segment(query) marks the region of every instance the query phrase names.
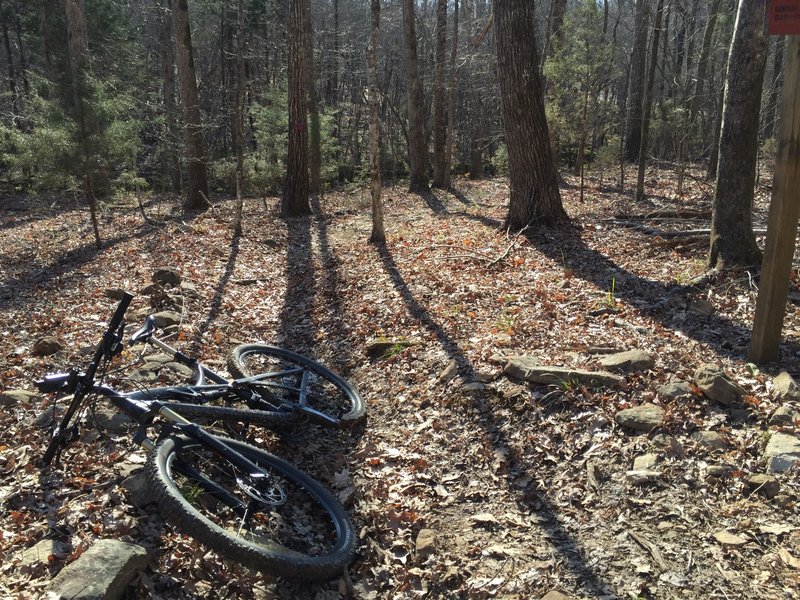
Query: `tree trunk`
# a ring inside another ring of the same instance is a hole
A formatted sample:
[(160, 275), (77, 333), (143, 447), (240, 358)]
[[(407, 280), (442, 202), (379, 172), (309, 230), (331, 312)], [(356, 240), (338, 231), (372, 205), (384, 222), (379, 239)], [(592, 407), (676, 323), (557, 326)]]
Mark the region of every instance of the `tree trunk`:
[(499, 78), (503, 119), (509, 158), (511, 194), (505, 227), (516, 232), (534, 223), (545, 224), (566, 220), (567, 216), (562, 205), (551, 150), (544, 106), (532, 17), (528, 0), (493, 0)]
[(447, 138), (447, 111), (445, 81), (447, 57), (447, 0), (437, 0), (437, 15), (435, 32), (436, 42), (434, 93), (433, 157), (433, 187), (446, 189), (448, 181), (445, 171), (446, 160), (445, 155), (445, 149)]
[(637, 0), (636, 5), (635, 28), (635, 38), (631, 58), (629, 74), (627, 121), (625, 140), (625, 156), (627, 161), (634, 162), (638, 161), (641, 142), (641, 132), (643, 101), (645, 81), (645, 75), (647, 40), (647, 8), (648, 0)]
[(371, 0), (371, 26), (370, 43), (367, 56), (368, 66), (369, 105), (370, 113), (369, 131), (370, 135), (369, 152), (371, 183), (372, 229), (369, 242), (378, 245), (383, 245), (386, 241), (383, 205), (381, 196), (382, 192), (380, 161), (379, 114), (380, 97), (378, 83), (378, 55), (380, 40), (380, 8), (381, 0)]
[(405, 65), (408, 100), (408, 147), (410, 171), (409, 191), (413, 193), (425, 193), (429, 192), (428, 179), (428, 157), (423, 118), (423, 96), (419, 76), (414, 9), (414, 0), (402, 0)]
[(448, 80), (447, 115), (447, 130), (445, 150), (444, 187), (449, 190), (452, 186), (452, 181), (451, 177), (452, 169), (452, 158), (455, 132), (454, 127), (455, 95), (455, 89), (457, 82), (457, 71), (456, 64), (458, 44), (459, 10), (459, 4), (458, 0), (454, 0), (453, 21), (453, 35), (451, 47), (449, 82)]
[(316, 89), (315, 78), (313, 40), (313, 23), (310, 0), (304, 0), (303, 26), (304, 32), (304, 63), (303, 68), (305, 89), (307, 96), (307, 107), (309, 131), (309, 194), (318, 195), (321, 191), (321, 166), (322, 162), (321, 149), (321, 133), (320, 116), (318, 108), (319, 101)]
[(773, 138), (777, 117), (777, 108), (781, 96), (783, 77), (783, 60), (785, 41), (785, 37), (780, 37), (775, 37), (775, 47), (774, 58), (771, 81), (771, 89), (765, 117), (764, 133), (763, 134), (765, 139)]
[(234, 219), (234, 235), (241, 235), (242, 229), (243, 196), (244, 176), (244, 151), (245, 147), (244, 124), (246, 78), (245, 61), (245, 15), (244, 0), (238, 0), (237, 11), (237, 44), (236, 67), (237, 81), (234, 132), (237, 158), (236, 165), (236, 201)]
[(281, 204), (281, 214), (286, 218), (310, 213), (308, 166), (308, 131), (306, 117), (307, 108), (303, 68), (304, 49), (303, 40), (304, 0), (289, 0), (288, 31), (288, 115), (289, 127), (286, 183)]
[(694, 123), (697, 115), (703, 105), (706, 74), (713, 36), (719, 10), (720, 0), (713, 0), (709, 10), (709, 16), (704, 33), (700, 58), (698, 62), (695, 88), (690, 107), (690, 124)]
[(171, 184), (172, 193), (180, 193), (181, 187), (181, 178), (180, 163), (178, 151), (179, 127), (176, 102), (175, 63), (173, 20), (171, 13), (172, 7), (172, 0), (164, 0), (161, 15), (161, 39), (160, 37), (163, 82), (162, 86), (167, 138), (164, 150), (164, 162)]
[(761, 256), (752, 228), (752, 209), (757, 151), (760, 105), (767, 50), (765, 24), (768, 0), (742, 0), (739, 5), (727, 69), (716, 191), (712, 206), (711, 240), (708, 261), (709, 268), (725, 269), (737, 266), (748, 267), (760, 264)]
[(21, 127), (21, 122), (19, 112), (19, 108), (17, 84), (13, 55), (8, 28), (8, 24), (6, 21), (6, 13), (2, 9), (2, 5), (0, 2), (0, 17), (2, 20), (2, 27), (3, 41), (7, 60), (8, 82), (11, 100), (12, 118), (17, 127)]
[(717, 170), (719, 155), (719, 148), (723, 118), (724, 94), (724, 89), (719, 91), (715, 104), (715, 111), (716, 117), (714, 123), (712, 140), (706, 177), (708, 180), (715, 179), (717, 175)]
[(187, 0), (173, 0), (173, 13), (176, 42), (176, 51), (180, 84), (180, 94), (184, 117), (185, 139), (187, 163), (187, 194), (183, 203), (184, 210), (202, 210), (209, 207), (209, 198), (205, 145), (193, 54)]
[[(476, 62), (475, 58), (477, 42), (473, 42), (467, 56), (467, 71), (470, 84), (468, 107), (469, 106), (469, 176), (473, 181), (484, 177), (483, 155), (483, 148), (485, 133), (484, 121), (485, 117), (479, 79), (476, 74)], [(471, 5), (465, 0), (463, 4), (465, 19), (465, 28), (469, 40), (476, 40), (475, 14), (473, 13), (476, 2)]]
[(638, 166), (637, 188), (636, 197), (637, 201), (641, 201), (645, 198), (644, 183), (649, 140), (649, 133), (653, 91), (657, 63), (661, 21), (663, 13), (663, 0), (658, 0), (652, 39), (651, 53), (645, 93), (644, 97)]

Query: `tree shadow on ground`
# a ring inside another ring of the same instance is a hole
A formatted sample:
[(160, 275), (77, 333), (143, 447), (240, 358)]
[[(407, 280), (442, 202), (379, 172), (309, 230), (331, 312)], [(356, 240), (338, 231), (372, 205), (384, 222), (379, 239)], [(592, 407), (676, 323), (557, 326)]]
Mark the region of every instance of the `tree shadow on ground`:
[[(552, 544), (553, 552), (562, 557), (565, 568), (569, 569), (577, 579), (583, 592), (592, 597), (608, 594), (610, 587), (589, 564), (585, 552), (580, 543), (567, 529), (560, 518), (558, 509), (549, 499), (543, 490), (530, 494), (524, 494), (514, 487), (514, 482), (523, 474), (527, 474), (533, 482), (539, 480), (533, 465), (523, 464), (514, 458), (515, 452), (493, 411), (479, 396), (473, 396), (473, 404), (479, 415), (477, 422), (496, 450), (509, 457), (509, 466), (506, 478), (506, 486), (522, 509), (537, 515), (542, 532), (542, 538)], [(409, 314), (419, 321), (436, 340), (449, 357), (457, 362), (460, 376), (466, 381), (478, 381), (478, 375), (473, 364), (461, 350), (458, 344), (431, 315), (412, 293), (398, 267), (389, 248), (384, 245), (377, 248), (378, 255), (393, 286), (400, 296)]]
[[(702, 286), (670, 284), (636, 275), (618, 264), (604, 254), (589, 247), (582, 238), (578, 227), (569, 224), (558, 228), (537, 228), (526, 232), (529, 242), (545, 256), (571, 270), (573, 277), (583, 280), (601, 289), (614, 289), (614, 295), (636, 309), (643, 315), (652, 319), (669, 329), (679, 331), (697, 341), (711, 345), (718, 353), (733, 359), (745, 359), (751, 335), (750, 328), (721, 315), (682, 314), (672, 302), (683, 296), (695, 294), (703, 290)], [(798, 349), (796, 341), (786, 345), (793, 352)]]
[(206, 316), (199, 325), (193, 343), (195, 350), (203, 343), (203, 337), (219, 316), (221, 311), (222, 301), (235, 268), (240, 249), (241, 236), (235, 233), (231, 241), (230, 250), (223, 272), (215, 286), (210, 308)]
[(421, 194), (420, 194), (432, 212), (437, 213), (442, 213), (446, 212), (446, 207), (444, 203), (434, 191), (430, 190), (426, 192)]
[(280, 314), (279, 334), (282, 339), (281, 344), (291, 350), (304, 354), (309, 352), (314, 346), (314, 333), (311, 319), (314, 300), (317, 292), (316, 275), (313, 258), (311, 219), (310, 215), (284, 218), (287, 227), (286, 258), (284, 274), (285, 282), (285, 292)]

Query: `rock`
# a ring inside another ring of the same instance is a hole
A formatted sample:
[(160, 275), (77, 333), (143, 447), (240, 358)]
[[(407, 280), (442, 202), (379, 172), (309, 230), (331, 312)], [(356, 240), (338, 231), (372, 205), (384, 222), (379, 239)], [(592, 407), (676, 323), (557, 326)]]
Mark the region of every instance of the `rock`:
[(715, 308), (711, 302), (704, 298), (692, 298), (689, 307), (689, 311), (694, 314), (708, 316), (714, 314)]
[(660, 476), (660, 472), (649, 470), (630, 470), (626, 472), (626, 478), (631, 484), (638, 485), (646, 484), (657, 480)]
[(370, 359), (375, 360), (389, 358), (395, 354), (401, 352), (407, 348), (416, 345), (418, 342), (402, 338), (396, 338), (378, 337), (367, 341), (365, 348), (366, 354)]
[(693, 388), (687, 383), (683, 381), (673, 381), (660, 386), (657, 391), (658, 397), (667, 400), (674, 400), (685, 396), (693, 395)]
[(149, 485), (144, 471), (139, 464), (139, 469), (135, 471), (129, 476), (122, 481), (121, 485), (127, 493), (130, 502), (136, 507), (142, 508), (150, 504), (156, 504), (158, 500)]
[(717, 432), (711, 431), (696, 431), (691, 436), (694, 441), (707, 450), (721, 450), (727, 448), (728, 444), (723, 436)]
[(458, 373), (458, 365), (457, 361), (453, 359), (448, 364), (443, 371), (439, 374), (438, 379), (438, 383), (447, 383), (456, 377)]
[(121, 301), (126, 291), (121, 288), (111, 287), (113, 288), (106, 288), (104, 291), (104, 295), (109, 298), (117, 301)]
[(592, 387), (615, 387), (624, 381), (624, 377), (606, 372), (594, 372), (554, 366), (545, 366), (539, 365), (534, 357), (524, 356), (510, 357), (504, 368), (504, 373), (511, 377), (534, 383), (547, 384), (578, 383)]
[(739, 404), (745, 394), (744, 390), (740, 387), (721, 371), (713, 365), (709, 364), (699, 366), (694, 375), (695, 381), (698, 387), (710, 398), (726, 406), (733, 406)]
[(724, 465), (709, 465), (706, 470), (708, 476), (714, 478), (722, 478), (727, 476), (731, 473), (731, 469)]
[(757, 474), (752, 476), (747, 480), (747, 484), (751, 491), (756, 492), (770, 499), (776, 496), (780, 490), (780, 484), (774, 476), (765, 474)]
[(655, 362), (649, 354), (640, 350), (632, 350), (628, 351), (607, 355), (599, 360), (599, 364), (605, 369), (612, 371), (639, 372), (650, 370), (655, 366)]
[(118, 411), (112, 406), (103, 405), (97, 407), (93, 414), (98, 427), (105, 430), (116, 433), (124, 432), (134, 425), (135, 421), (126, 415)]
[(633, 471), (644, 471), (653, 470), (659, 460), (659, 456), (657, 454), (650, 453), (638, 456), (634, 459), (633, 466)]
[(471, 381), (473, 382), (468, 382), (461, 386), (461, 390), (469, 393), (482, 391), (486, 389), (486, 385), (484, 383), (477, 381)]
[(31, 404), (41, 400), (41, 395), (37, 393), (26, 390), (18, 389), (0, 391), (0, 407), (6, 407), (18, 404)]
[(718, 532), (714, 534), (714, 538), (721, 544), (727, 546), (742, 546), (749, 542), (748, 540), (724, 530)]
[(800, 401), (800, 386), (788, 372), (782, 371), (779, 375), (774, 378), (772, 382), (773, 386), (773, 391), (772, 395), (774, 400), (782, 403), (788, 401)]
[(37, 416), (34, 422), (34, 425), (39, 428), (46, 428), (50, 427), (60, 420), (66, 410), (60, 405), (55, 406), (49, 406), (41, 413)]
[(50, 555), (58, 555), (62, 553), (62, 547), (60, 543), (55, 540), (49, 539), (43, 539), (33, 546), (22, 551), (20, 557), (20, 567), (31, 567), (40, 563), (48, 564)]
[(543, 596), (542, 596), (541, 600), (570, 600), (570, 597), (556, 590), (552, 590), (548, 592)]
[(180, 324), (181, 320), (181, 315), (173, 311), (161, 311), (152, 315), (154, 319), (155, 327), (162, 328)]
[(782, 508), (789, 508), (793, 506), (794, 502), (793, 498), (787, 494), (777, 494), (773, 499), (773, 503)]
[(685, 456), (685, 450), (679, 441), (673, 436), (663, 433), (654, 435), (651, 441), (651, 447), (656, 450), (664, 452), (668, 456), (672, 458), (681, 458)]
[(180, 289), (182, 294), (189, 297), (198, 297), (199, 295), (197, 288), (194, 283), (188, 282), (184, 282), (180, 284)]
[(103, 539), (96, 542), (77, 559), (63, 568), (52, 580), (46, 590), (47, 597), (53, 600), (117, 600), (125, 595), (127, 586), (137, 572), (146, 568), (150, 561), (147, 551), (140, 546), (108, 539)]
[(421, 529), (417, 535), (415, 544), (416, 550), (416, 555), (419, 560), (423, 560), (435, 554), (436, 550), (437, 531), (430, 529)]
[(46, 336), (35, 341), (33, 345), (32, 352), (33, 356), (49, 356), (61, 351), (64, 347), (62, 343), (53, 336)]
[(764, 452), (767, 463), (767, 471), (771, 473), (784, 472), (791, 469), (800, 463), (800, 439), (792, 435), (776, 432), (771, 435)]
[(615, 421), (622, 426), (639, 431), (648, 432), (664, 423), (665, 412), (663, 408), (653, 404), (646, 403), (642, 405), (619, 411), (615, 416)]
[[(800, 418), (800, 413), (791, 406), (779, 406), (770, 417), (769, 424), (775, 426), (793, 426)], [(2, 396), (0, 396), (0, 404), (2, 404), (1, 400)]]
[(171, 287), (180, 286), (182, 279), (178, 271), (170, 267), (162, 267), (155, 271), (152, 276), (152, 281), (165, 287)]

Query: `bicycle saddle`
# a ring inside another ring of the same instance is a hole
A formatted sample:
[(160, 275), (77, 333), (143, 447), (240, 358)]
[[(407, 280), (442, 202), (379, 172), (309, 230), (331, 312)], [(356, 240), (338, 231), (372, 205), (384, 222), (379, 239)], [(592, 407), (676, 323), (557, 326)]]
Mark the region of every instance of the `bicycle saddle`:
[(142, 327), (134, 333), (133, 333), (129, 339), (129, 345), (133, 345), (137, 343), (144, 342), (150, 337), (151, 337), (155, 330), (155, 320), (152, 314), (146, 318), (146, 319)]

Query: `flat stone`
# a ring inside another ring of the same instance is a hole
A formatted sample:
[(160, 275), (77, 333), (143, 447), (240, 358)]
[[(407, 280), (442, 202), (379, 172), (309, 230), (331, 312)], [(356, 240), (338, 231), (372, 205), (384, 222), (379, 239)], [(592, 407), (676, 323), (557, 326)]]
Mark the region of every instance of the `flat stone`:
[(730, 467), (723, 465), (709, 465), (706, 470), (709, 477), (716, 478), (720, 478), (727, 477), (731, 472)]
[(428, 557), (434, 555), (436, 550), (437, 531), (430, 529), (421, 529), (417, 535), (415, 545), (418, 559), (423, 560)]
[(571, 600), (570, 596), (568, 596), (556, 590), (552, 590), (548, 592), (543, 596), (542, 596), (541, 600)]
[(139, 469), (135, 471), (123, 480), (121, 485), (127, 493), (130, 502), (138, 508), (142, 508), (150, 504), (156, 504), (158, 500), (148, 483), (146, 475), (140, 464)]
[(65, 409), (60, 405), (56, 405), (55, 407), (51, 406), (48, 407), (35, 418), (34, 425), (39, 428), (48, 428), (55, 424), (63, 416)]
[(773, 399), (782, 403), (788, 401), (800, 401), (800, 386), (788, 372), (784, 371), (773, 379)]
[(780, 491), (780, 483), (774, 476), (766, 474), (757, 474), (751, 476), (747, 481), (747, 485), (751, 490), (760, 494), (770, 499), (776, 496)]
[(712, 364), (706, 364), (698, 368), (694, 375), (695, 381), (698, 387), (710, 398), (726, 406), (733, 406), (739, 404), (745, 394), (744, 390), (740, 387), (719, 369)]
[(663, 452), (668, 456), (674, 458), (681, 458), (685, 456), (685, 450), (680, 442), (673, 436), (663, 433), (654, 435), (651, 441), (651, 448)]
[(540, 366), (534, 357), (522, 356), (510, 357), (504, 368), (504, 373), (510, 377), (534, 383), (545, 384), (551, 384), (574, 383), (586, 385), (590, 387), (615, 387), (624, 381), (624, 377), (607, 372), (595, 372), (555, 366)]
[(642, 405), (619, 411), (615, 416), (615, 421), (622, 426), (639, 431), (648, 432), (657, 427), (660, 427), (664, 422), (665, 413), (664, 409), (656, 405), (647, 403)]
[(152, 274), (152, 280), (154, 283), (162, 285), (166, 287), (173, 287), (181, 284), (182, 278), (176, 269), (169, 267), (160, 267)]
[(447, 383), (456, 377), (458, 373), (458, 364), (456, 360), (451, 360), (445, 368), (439, 375), (437, 379), (439, 383)]
[(703, 447), (709, 450), (721, 450), (727, 448), (728, 444), (723, 436), (717, 432), (711, 431), (696, 431), (691, 436), (693, 440)]
[(785, 405), (777, 408), (770, 417), (769, 424), (776, 426), (793, 426), (800, 418), (800, 413), (794, 407)]
[(652, 453), (637, 456), (634, 460), (633, 465), (633, 471), (646, 471), (653, 470), (656, 465), (659, 461), (659, 455)]
[(146, 568), (150, 562), (150, 558), (146, 550), (140, 546), (109, 539), (97, 541), (77, 559), (66, 566), (53, 578), (45, 591), (48, 598), (70, 600), (118, 600), (125, 595), (127, 586), (137, 572)]
[(106, 288), (104, 291), (104, 295), (109, 298), (118, 301), (122, 300), (123, 297), (126, 292), (124, 289), (120, 288), (113, 287), (111, 288)]
[(599, 360), (599, 364), (605, 369), (612, 371), (635, 372), (640, 372), (650, 370), (655, 366), (655, 362), (651, 355), (641, 350), (632, 350), (608, 355)]
[(749, 542), (748, 540), (724, 530), (714, 534), (714, 537), (720, 544), (730, 546), (742, 546)]
[(116, 410), (111, 406), (100, 406), (93, 413), (95, 419), (98, 427), (108, 431), (117, 433), (126, 431), (135, 424), (135, 421), (123, 413)]
[(180, 324), (181, 320), (181, 315), (173, 311), (161, 311), (152, 315), (154, 319), (155, 327), (162, 328)]
[(32, 352), (33, 356), (49, 356), (58, 352), (64, 348), (63, 344), (53, 336), (46, 336), (36, 340), (33, 345)]
[(685, 396), (689, 396), (693, 394), (693, 389), (690, 384), (683, 381), (673, 381), (668, 383), (667, 383), (658, 388), (657, 393), (660, 398), (667, 400), (674, 400)]
[(23, 550), (19, 556), (21, 567), (30, 567), (41, 563), (48, 564), (50, 556), (61, 554), (62, 550), (61, 544), (55, 540), (49, 539), (43, 539), (30, 548)]
[(629, 482), (636, 485), (643, 485), (657, 480), (661, 476), (660, 472), (651, 470), (630, 470), (626, 472), (626, 477)]
[(776, 432), (771, 435), (764, 452), (767, 463), (767, 471), (771, 473), (782, 472), (788, 471), (800, 463), (800, 440), (795, 436), (779, 432)]
[(18, 404), (31, 404), (39, 401), (42, 397), (40, 394), (26, 390), (18, 389), (0, 391), (0, 407), (6, 407)]
[(482, 391), (486, 389), (486, 385), (484, 383), (477, 381), (471, 381), (473, 382), (468, 382), (461, 386), (461, 390), (465, 392), (477, 392)]

